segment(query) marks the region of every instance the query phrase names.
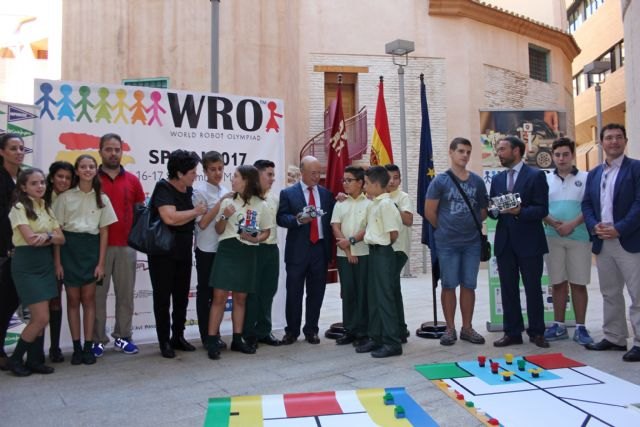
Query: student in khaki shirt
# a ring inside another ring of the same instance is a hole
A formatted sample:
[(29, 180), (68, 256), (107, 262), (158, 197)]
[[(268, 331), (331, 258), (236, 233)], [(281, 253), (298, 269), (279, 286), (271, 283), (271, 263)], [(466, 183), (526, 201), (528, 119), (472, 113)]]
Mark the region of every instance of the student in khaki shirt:
[[(233, 334), (230, 350), (254, 355), (256, 347), (245, 342), (242, 336), (244, 325), (247, 294), (255, 292), (258, 246), (269, 237), (270, 231), (276, 224), (267, 204), (262, 197), (258, 171), (253, 165), (242, 165), (237, 167), (232, 180), (233, 197), (222, 201), (215, 228), (219, 236), (219, 245), (210, 278), (209, 286), (213, 288), (213, 299), (210, 312), (206, 345), (210, 359), (219, 359), (220, 326), (223, 316), (228, 294), (232, 293), (233, 306), (232, 317)], [(249, 232), (246, 227), (252, 227)]]
[(344, 190), (347, 196), (343, 201), (335, 205), (331, 220), (334, 235), (337, 241), (337, 265), (340, 277), (342, 303), (343, 323), (346, 330), (346, 334), (336, 340), (336, 345), (343, 345), (355, 342), (357, 346), (365, 343), (368, 331), (367, 290), (367, 276), (369, 248), (363, 241), (367, 210), (371, 202), (363, 193), (364, 179), (365, 172), (361, 167), (349, 166), (344, 170), (343, 181)]
[(371, 352), (372, 357), (379, 358), (401, 355), (402, 351), (396, 300), (395, 259), (392, 243), (396, 241), (401, 225), (400, 213), (391, 200), (386, 188), (389, 181), (389, 175), (383, 166), (374, 166), (367, 170), (365, 178), (365, 188), (368, 197), (372, 199), (367, 212), (367, 223), (363, 241), (369, 245), (368, 291), (369, 321), (369, 341), (356, 348), (357, 353)]
[[(12, 267), (12, 275), (20, 301), (24, 307), (28, 307), (31, 313), (31, 318), (21, 333), (14, 352), (8, 361), (8, 368), (17, 376), (27, 376), (32, 373), (49, 374), (53, 373), (54, 369), (44, 364), (44, 330), (49, 320), (49, 300), (57, 294), (55, 274), (53, 263), (52, 244), (64, 244), (64, 237), (48, 203), (44, 202), (45, 182), (44, 174), (40, 169), (26, 169), (18, 175), (15, 194), (16, 201), (9, 214), (13, 234), (12, 241), (16, 251), (11, 259)], [(27, 354), (26, 364), (23, 364), (23, 356)]]
[(409, 195), (403, 191), (399, 189), (401, 182), (401, 175), (399, 167), (394, 164), (389, 164), (384, 166), (390, 176), (390, 180), (387, 189), (391, 199), (399, 210), (402, 221), (402, 225), (397, 239), (393, 244), (394, 251), (396, 259), (396, 270), (395, 274), (397, 283), (396, 288), (397, 293), (396, 297), (397, 307), (399, 317), (401, 340), (405, 344), (410, 333), (407, 328), (404, 313), (403, 299), (401, 291), (401, 273), (407, 261), (410, 254), (410, 250), (411, 228), (413, 224), (413, 207)]
[(248, 294), (243, 335), (246, 342), (255, 347), (260, 343), (272, 346), (280, 346), (282, 342), (273, 335), (271, 316), (273, 300), (278, 288), (279, 272), (279, 250), (277, 244), (277, 227), (275, 220), (279, 204), (279, 197), (270, 190), (275, 180), (275, 163), (269, 160), (260, 159), (254, 162), (254, 167), (258, 170), (260, 185), (262, 193), (274, 222), (267, 239), (258, 246), (257, 253), (256, 280), (256, 292)]
[[(65, 236), (66, 245), (54, 247), (54, 256), (57, 278), (64, 281), (67, 298), (67, 308), (70, 330), (73, 342), (72, 365), (93, 364), (97, 361), (92, 351), (93, 343), (93, 332), (95, 320), (95, 303), (96, 284), (103, 279), (105, 258), (108, 241), (108, 226), (118, 220), (109, 199), (101, 190), (101, 181), (97, 174), (97, 162), (91, 155), (80, 155), (74, 165), (78, 179), (77, 185), (58, 196), (53, 206), (54, 213), (60, 224)], [(83, 309), (83, 322), (85, 341), (83, 348), (81, 344), (80, 311), (81, 304)]]

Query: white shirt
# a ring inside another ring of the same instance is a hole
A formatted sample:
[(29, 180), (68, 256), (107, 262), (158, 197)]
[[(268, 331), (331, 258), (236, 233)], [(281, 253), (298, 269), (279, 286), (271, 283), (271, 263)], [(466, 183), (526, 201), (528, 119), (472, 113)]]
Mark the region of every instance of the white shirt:
[[(317, 184), (312, 187), (313, 191), (315, 204), (316, 208), (321, 208), (320, 196)], [(309, 195), (310, 193), (308, 189), (309, 186), (307, 185), (301, 180), (299, 183), (302, 189), (305, 199), (307, 205), (309, 205)], [(323, 239), (323, 232), (321, 218), (319, 215), (316, 219), (318, 226), (319, 239)]]
[[(204, 202), (209, 210), (217, 203), (220, 198), (229, 192), (227, 188), (221, 185), (216, 186), (205, 181), (194, 182), (192, 199), (195, 207), (199, 203)], [(215, 218), (205, 229), (201, 229), (196, 223), (195, 230), (196, 244), (197, 248), (204, 252), (216, 252), (218, 247), (219, 237), (215, 230)], [(197, 222), (201, 220), (203, 216), (198, 216), (196, 219)]]
[(621, 156), (613, 160), (610, 165), (605, 161), (603, 164), (603, 169), (600, 186), (601, 222), (604, 223), (614, 224), (613, 213), (613, 203), (615, 183), (622, 163), (624, 159), (624, 155)]

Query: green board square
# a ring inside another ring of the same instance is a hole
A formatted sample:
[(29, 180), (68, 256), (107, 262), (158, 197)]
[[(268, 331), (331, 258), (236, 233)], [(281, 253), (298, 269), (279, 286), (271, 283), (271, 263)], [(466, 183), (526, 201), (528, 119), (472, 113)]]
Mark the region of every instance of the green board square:
[(470, 373), (462, 369), (454, 362), (449, 362), (447, 363), (416, 365), (415, 369), (426, 378), (430, 380), (461, 378), (473, 376)]

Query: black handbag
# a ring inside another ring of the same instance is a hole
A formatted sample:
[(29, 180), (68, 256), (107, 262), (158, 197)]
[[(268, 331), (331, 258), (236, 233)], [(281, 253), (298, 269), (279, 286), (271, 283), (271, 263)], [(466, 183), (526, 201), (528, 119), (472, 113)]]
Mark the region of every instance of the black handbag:
[(134, 210), (134, 221), (128, 239), (128, 245), (140, 252), (150, 255), (160, 255), (169, 253), (174, 247), (175, 238), (174, 233), (161, 219), (157, 211), (153, 206), (153, 194), (148, 205), (137, 205)]
[(483, 234), (481, 225), (474, 212), (470, 202), (466, 194), (461, 187), (457, 179), (450, 169), (445, 173), (447, 173), (456, 186), (459, 192), (462, 196), (468, 207), (473, 218), (479, 233), (481, 237), (481, 249), (480, 260), (484, 262), (491, 260), (492, 252), (491, 245), (488, 239), (487, 235)]

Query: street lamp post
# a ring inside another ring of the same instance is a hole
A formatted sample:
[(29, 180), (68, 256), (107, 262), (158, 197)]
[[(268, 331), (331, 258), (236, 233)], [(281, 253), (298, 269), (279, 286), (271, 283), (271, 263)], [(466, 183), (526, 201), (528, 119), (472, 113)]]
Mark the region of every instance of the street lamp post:
[(219, 12), (220, 0), (210, 0), (211, 6), (211, 72), (211, 90), (214, 94), (219, 92)]
[[(414, 42), (405, 40), (398, 39), (384, 45), (386, 54), (392, 55), (393, 60), (393, 64), (398, 66), (399, 86), (400, 120), (401, 144), (401, 158), (402, 190), (406, 193), (408, 193), (407, 151), (406, 134), (405, 100), (404, 91), (404, 67), (408, 65), (408, 54), (415, 50)], [(410, 254), (407, 254), (408, 259), (403, 271), (403, 277), (410, 277)]]
[[(600, 165), (603, 161), (602, 141), (600, 139), (600, 134), (602, 127), (602, 116), (600, 79), (595, 83), (596, 111), (596, 137), (598, 148), (598, 162)], [(611, 68), (610, 62), (606, 61), (595, 61), (584, 66), (583, 71), (584, 74), (590, 76), (603, 74)]]

